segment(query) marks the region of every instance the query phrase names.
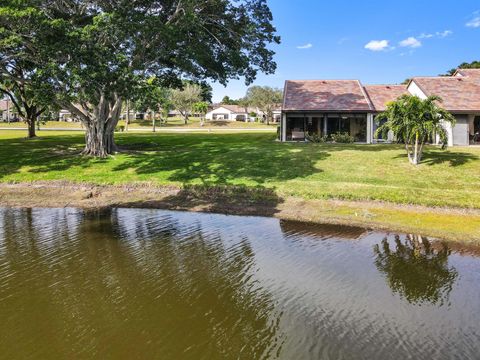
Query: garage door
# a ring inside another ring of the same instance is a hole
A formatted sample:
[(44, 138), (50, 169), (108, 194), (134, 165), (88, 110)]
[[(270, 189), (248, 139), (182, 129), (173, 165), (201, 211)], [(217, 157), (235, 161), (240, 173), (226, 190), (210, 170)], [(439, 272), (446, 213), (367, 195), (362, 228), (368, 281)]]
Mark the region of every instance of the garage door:
[(469, 129), (468, 116), (466, 115), (459, 115), (461, 116), (456, 116), (456, 124), (453, 128), (453, 144), (456, 145), (469, 145)]

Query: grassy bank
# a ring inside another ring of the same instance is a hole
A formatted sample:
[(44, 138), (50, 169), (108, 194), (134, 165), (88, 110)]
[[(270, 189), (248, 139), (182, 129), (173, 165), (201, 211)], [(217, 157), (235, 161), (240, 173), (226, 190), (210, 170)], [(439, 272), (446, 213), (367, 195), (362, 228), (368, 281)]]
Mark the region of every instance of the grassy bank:
[[(150, 186), (184, 188), (190, 186), (200, 186), (204, 188), (231, 187), (254, 189), (260, 195), (264, 189), (280, 199), (292, 198), (307, 201), (320, 201), (341, 200), (345, 202), (382, 202), (382, 211), (375, 215), (379, 223), (379, 219), (394, 216), (398, 211), (389, 211), (388, 204), (460, 209), (480, 209), (480, 148), (451, 148), (444, 152), (432, 146), (426, 149), (424, 163), (416, 168), (409, 164), (401, 146), (387, 145), (282, 144), (275, 141), (275, 135), (270, 133), (180, 134), (118, 134), (117, 141), (124, 151), (108, 159), (94, 159), (78, 156), (84, 142), (82, 133), (50, 132), (40, 133), (40, 138), (33, 140), (23, 140), (24, 132), (0, 131), (0, 182), (66, 181), (102, 185), (144, 184)], [(466, 227), (459, 222), (447, 221), (448, 227)], [(436, 214), (446, 213), (444, 209), (434, 209)], [(356, 213), (366, 206), (362, 205), (351, 213)], [(405, 224), (409, 222), (408, 217), (401, 221)]]

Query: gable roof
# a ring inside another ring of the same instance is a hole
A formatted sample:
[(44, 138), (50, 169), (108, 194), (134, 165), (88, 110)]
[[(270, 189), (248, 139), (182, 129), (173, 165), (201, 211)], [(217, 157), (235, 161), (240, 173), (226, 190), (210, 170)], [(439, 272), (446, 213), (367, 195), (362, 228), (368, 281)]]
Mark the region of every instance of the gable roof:
[(369, 111), (374, 109), (371, 104), (358, 80), (288, 80), (285, 84), (283, 108), (284, 111)]
[(480, 69), (457, 69), (453, 76), (457, 76), (468, 77), (473, 79), (480, 80)]
[(220, 104), (216, 109), (220, 108), (224, 108), (234, 113), (245, 113), (245, 108), (241, 106), (237, 105), (228, 105)]
[(407, 87), (404, 85), (368, 85), (363, 87), (364, 88), (373, 106), (376, 111), (382, 111), (386, 110), (386, 104), (392, 101), (394, 101), (399, 97), (404, 94), (408, 94)]
[(440, 105), (447, 110), (453, 112), (469, 112), (480, 111), (480, 83), (477, 79), (466, 76), (455, 76), (451, 77), (415, 77), (410, 81), (415, 83), (425, 95), (429, 96), (433, 95), (437, 95), (442, 98), (443, 101)]

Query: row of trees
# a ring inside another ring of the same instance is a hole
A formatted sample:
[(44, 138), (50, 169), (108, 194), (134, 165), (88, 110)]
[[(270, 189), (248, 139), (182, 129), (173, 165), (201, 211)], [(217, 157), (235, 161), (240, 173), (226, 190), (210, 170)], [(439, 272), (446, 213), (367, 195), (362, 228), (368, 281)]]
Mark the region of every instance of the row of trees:
[(225, 85), (228, 79), (242, 77), (250, 85), (260, 71), (269, 74), (274, 73), (276, 66), (270, 45), (280, 41), (272, 24), (272, 14), (265, 0), (143, 0), (135, 1), (113, 0), (2, 0), (0, 7), (0, 79), (3, 93), (21, 104), (27, 122), (34, 125), (36, 117), (51, 106), (69, 110), (86, 128), (84, 154), (103, 157), (116, 151), (114, 134), (125, 100), (141, 98), (145, 88), (153, 86), (160, 88), (182, 88), (182, 80), (188, 78), (200, 83), (209, 79)]
[(153, 123), (153, 128), (155, 132), (155, 118), (158, 113), (162, 121), (166, 121), (170, 110), (175, 109), (180, 112), (183, 117), (186, 125), (187, 123), (189, 114), (193, 112), (200, 115), (203, 121), (204, 116), (208, 110), (209, 103), (211, 99), (212, 91), (211, 87), (207, 84), (198, 84), (191, 81), (184, 81), (181, 88), (174, 88), (172, 89), (161, 86), (157, 78), (153, 77), (146, 80), (142, 85), (141, 89), (136, 92), (137, 96), (132, 99), (127, 99), (126, 114), (126, 128), (127, 132), (130, 118), (130, 110), (132, 109), (138, 112), (149, 113)]
[(273, 119), (273, 111), (281, 104), (284, 90), (267, 86), (251, 86), (247, 91), (245, 96), (237, 100), (232, 99), (228, 96), (225, 96), (222, 100), (222, 104), (229, 105), (237, 105), (245, 108), (246, 113), (251, 106), (257, 108), (264, 113), (267, 124)]

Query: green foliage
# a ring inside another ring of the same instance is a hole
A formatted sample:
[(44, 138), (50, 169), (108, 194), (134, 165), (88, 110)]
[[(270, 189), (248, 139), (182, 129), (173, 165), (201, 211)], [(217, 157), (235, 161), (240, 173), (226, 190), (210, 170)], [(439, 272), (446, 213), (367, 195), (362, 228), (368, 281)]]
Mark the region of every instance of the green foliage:
[(246, 98), (248, 102), (251, 106), (258, 107), (266, 116), (267, 122), (273, 119), (273, 112), (279, 105), (282, 102), (283, 92), (281, 89), (274, 88), (266, 86), (251, 86), (247, 91)]
[(221, 104), (228, 105), (237, 105), (238, 103), (238, 101), (230, 98), (229, 96), (224, 96), (221, 102)]
[(450, 113), (439, 106), (438, 104), (442, 100), (437, 96), (431, 96), (423, 100), (416, 96), (404, 94), (395, 101), (387, 104), (386, 111), (377, 115), (376, 120), (379, 125), (382, 120), (387, 121), (377, 129), (376, 135), (382, 135), (385, 139), (389, 131), (392, 131), (396, 136), (404, 141), (409, 161), (416, 166), (422, 159), (422, 153), (425, 143), (430, 137), (437, 136), (442, 147), (445, 148), (448, 143), (448, 135), (445, 129), (445, 123), (455, 124), (455, 118)]
[[(0, 7), (0, 74), (13, 77), (3, 70), (9, 67), (12, 61), (24, 61), (33, 64), (48, 80), (43, 83), (52, 89), (57, 104), (69, 110), (86, 125), (86, 129), (96, 129), (101, 131), (88, 133), (85, 153), (97, 156), (104, 156), (115, 149), (112, 133), (119, 118), (123, 99), (139, 98), (133, 94), (148, 79), (154, 76), (162, 87), (181, 86), (181, 79), (188, 78), (196, 82), (203, 82), (209, 79), (225, 85), (229, 79), (243, 76), (247, 84), (252, 83), (259, 72), (274, 73), (276, 66), (270, 45), (280, 41), (272, 24), (272, 15), (265, 0), (234, 1), (220, 0), (150, 0), (135, 1), (113, 0), (46, 1), (40, 0), (2, 0)], [(202, 95), (205, 101), (208, 96), (203, 88)]]
[(192, 108), (194, 112), (202, 115), (203, 117), (208, 111), (209, 105), (207, 102), (201, 101), (201, 102), (194, 103)]
[(170, 91), (168, 88), (162, 87), (160, 83), (156, 77), (152, 77), (139, 84), (134, 93), (134, 97), (132, 105), (135, 110), (139, 112), (146, 112), (150, 111), (155, 113), (159, 112), (168, 111), (172, 105), (170, 99)]
[(188, 114), (192, 111), (194, 104), (201, 101), (201, 96), (202, 90), (200, 86), (196, 84), (187, 83), (182, 89), (175, 89), (171, 90), (170, 95), (170, 100), (173, 107), (177, 110), (181, 112), (186, 122), (188, 118)]
[(342, 133), (343, 132), (338, 132), (336, 133), (330, 135), (332, 136), (330, 136), (333, 142), (338, 143), (354, 143), (355, 140), (353, 136), (351, 136), (348, 132)]
[(458, 68), (459, 69), (480, 69), (480, 61), (473, 61), (470, 63), (465, 62), (461, 64), (456, 68), (454, 68), (450, 70), (445, 74), (440, 75), (443, 76), (450, 76), (454, 75)]
[(212, 103), (213, 90), (211, 86), (211, 85), (204, 81), (203, 81), (184, 80), (183, 83), (186, 84), (188, 83), (200, 86), (201, 90), (201, 94), (200, 94), (202, 102), (206, 102), (208, 104)]
[(307, 140), (308, 141), (314, 143), (324, 143), (328, 141), (328, 137), (327, 135), (323, 135), (323, 136), (316, 133), (311, 133), (313, 134), (306, 134), (305, 136)]

